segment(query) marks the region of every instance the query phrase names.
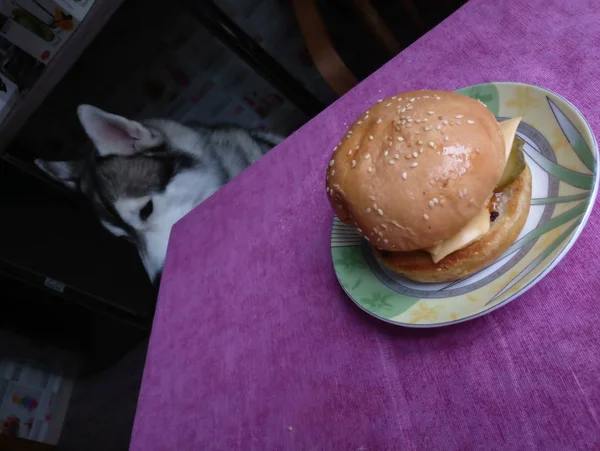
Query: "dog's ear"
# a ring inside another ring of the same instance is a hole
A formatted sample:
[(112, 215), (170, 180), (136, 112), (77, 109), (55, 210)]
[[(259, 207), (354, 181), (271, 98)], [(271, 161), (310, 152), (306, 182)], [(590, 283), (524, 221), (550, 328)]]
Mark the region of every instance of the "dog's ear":
[(75, 189), (77, 186), (78, 181), (81, 175), (81, 163), (73, 161), (54, 162), (37, 159), (34, 162), (40, 169), (54, 179), (60, 182), (68, 188)]
[(138, 122), (130, 120), (120, 116), (109, 113), (95, 107), (88, 105), (80, 105), (77, 110), (79, 119), (84, 129), (89, 137), (95, 145), (98, 152), (101, 156), (114, 155), (128, 156), (145, 149), (159, 145), (162, 141), (162, 137), (158, 136)]

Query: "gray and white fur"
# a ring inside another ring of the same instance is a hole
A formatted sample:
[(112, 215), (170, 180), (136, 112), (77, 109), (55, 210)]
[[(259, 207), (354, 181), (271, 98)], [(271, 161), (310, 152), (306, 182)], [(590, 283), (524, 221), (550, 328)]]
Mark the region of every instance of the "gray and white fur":
[(84, 160), (56, 162), (36, 160), (37, 166), (55, 179), (71, 188), (80, 190), (90, 201), (103, 226), (114, 235), (128, 238), (135, 244), (150, 278), (155, 282), (161, 275), (171, 228), (182, 217), (280, 142), (282, 138), (273, 134), (234, 127), (213, 128), (201, 126), (186, 126), (171, 120), (158, 119), (137, 122), (109, 113), (88, 105), (81, 105), (77, 111), (82, 126), (96, 148)]

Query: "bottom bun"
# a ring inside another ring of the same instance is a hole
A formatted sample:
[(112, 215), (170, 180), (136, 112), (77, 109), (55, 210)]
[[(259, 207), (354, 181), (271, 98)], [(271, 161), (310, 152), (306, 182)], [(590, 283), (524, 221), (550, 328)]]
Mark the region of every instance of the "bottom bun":
[(412, 280), (426, 283), (449, 282), (465, 278), (485, 268), (495, 262), (515, 241), (526, 223), (531, 204), (532, 180), (530, 169), (526, 166), (521, 175), (505, 188), (500, 195), (496, 196), (495, 210), (500, 214), (491, 225), (489, 232), (479, 240), (449, 255), (435, 265), (429, 253), (422, 251), (402, 252), (376, 251), (380, 260), (390, 269)]

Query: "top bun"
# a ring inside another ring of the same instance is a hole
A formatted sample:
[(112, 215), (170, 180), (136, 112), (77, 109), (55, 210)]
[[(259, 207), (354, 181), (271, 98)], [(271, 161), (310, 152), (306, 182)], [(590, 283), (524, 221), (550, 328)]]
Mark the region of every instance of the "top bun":
[(362, 115), (349, 129), (335, 150), (327, 168), (327, 190), (331, 204), (340, 220), (355, 227), (379, 249), (395, 251), (410, 251), (429, 247), (455, 234), (485, 206), (502, 174), (505, 164), (505, 146), (500, 127), (493, 114), (481, 102), (453, 92), (423, 90), (403, 93), (380, 101)]

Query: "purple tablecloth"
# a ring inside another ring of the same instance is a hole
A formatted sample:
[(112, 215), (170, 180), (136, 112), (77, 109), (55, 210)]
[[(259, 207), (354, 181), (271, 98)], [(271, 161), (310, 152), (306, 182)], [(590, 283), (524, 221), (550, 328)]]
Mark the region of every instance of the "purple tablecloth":
[(439, 330), (411, 330), (396, 328), (369, 318), (349, 301), (336, 281), (331, 262), (329, 245), (332, 214), (324, 188), (324, 168), (347, 123), (379, 98), (405, 90), (429, 87), (449, 90), (486, 81), (518, 81), (540, 85), (567, 97), (582, 111), (596, 131), (600, 125), (600, 6), (597, 1), (529, 0), (474, 0), (369, 78), (177, 224), (172, 235), (148, 356), (132, 440), (132, 450), (419, 450), (530, 449), (553, 450), (600, 449), (600, 209), (596, 208), (578, 242), (551, 274), (515, 302), (479, 319)]

